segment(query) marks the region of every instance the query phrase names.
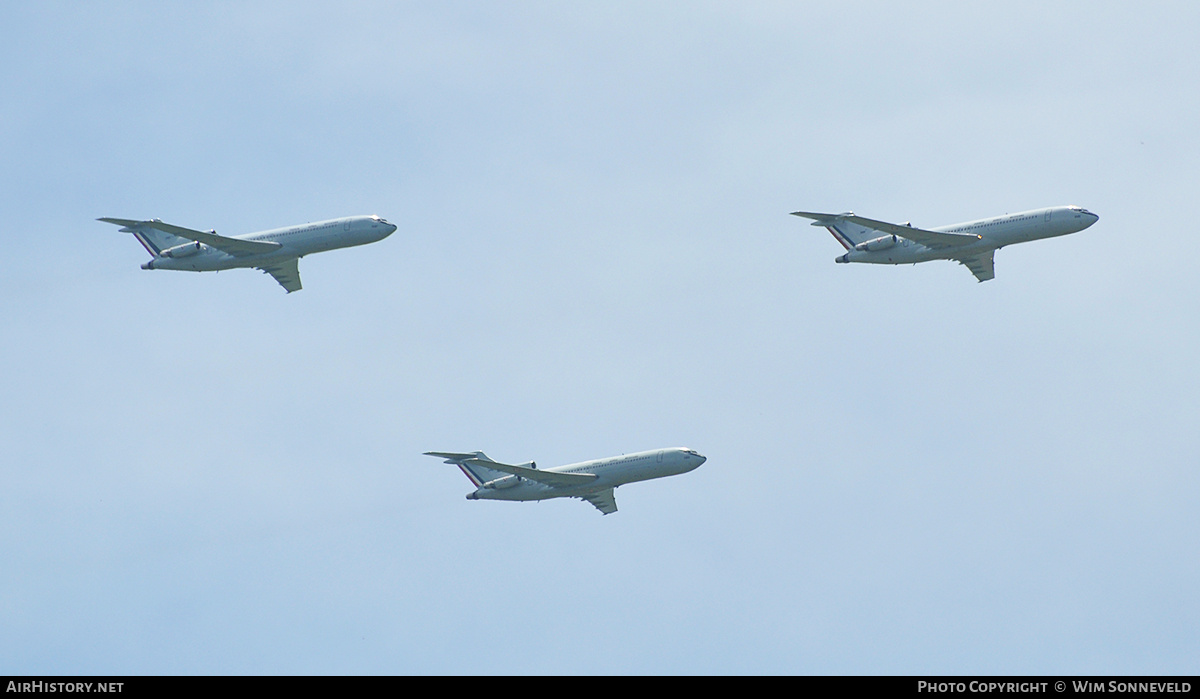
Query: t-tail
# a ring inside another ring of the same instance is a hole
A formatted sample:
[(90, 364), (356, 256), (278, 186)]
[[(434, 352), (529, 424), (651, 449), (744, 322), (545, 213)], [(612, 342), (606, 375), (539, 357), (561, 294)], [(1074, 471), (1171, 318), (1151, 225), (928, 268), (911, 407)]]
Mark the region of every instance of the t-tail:
[(854, 217), (854, 212), (847, 212), (840, 214), (832, 214), (805, 212), (793, 212), (792, 215), (812, 219), (811, 225), (826, 228), (841, 245), (847, 250), (852, 250), (860, 244), (879, 238), (881, 234), (878, 230), (870, 228), (848, 221), (846, 217)]
[(182, 245), (196, 242), (191, 240), (174, 235), (150, 226), (151, 221), (142, 221), (103, 217), (96, 220), (122, 226), (120, 231), (130, 233), (138, 240), (152, 257), (158, 257), (163, 251)]
[[(434, 452), (428, 452), (424, 454), (445, 459), (445, 463), (458, 466), (477, 488), (494, 481), (510, 476), (510, 472), (489, 468), (478, 462), (490, 462), (494, 461), (480, 451), (466, 453)], [(529, 468), (536, 468), (536, 464), (532, 462), (520, 465)]]

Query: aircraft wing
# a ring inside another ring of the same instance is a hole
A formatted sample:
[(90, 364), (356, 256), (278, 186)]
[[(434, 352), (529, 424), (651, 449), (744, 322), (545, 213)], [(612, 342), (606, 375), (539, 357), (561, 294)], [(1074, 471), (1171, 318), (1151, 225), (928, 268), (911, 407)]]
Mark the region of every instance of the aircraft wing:
[(836, 214), (829, 214), (809, 212), (793, 212), (792, 215), (813, 219), (816, 225), (829, 225), (842, 221), (846, 221), (887, 234), (893, 234), (908, 239), (932, 249), (952, 248), (973, 243), (981, 239), (980, 235), (936, 232), (905, 225), (894, 224), (858, 216), (852, 213)]
[(957, 260), (962, 264), (968, 268), (975, 275), (979, 282), (990, 280), (994, 278), (994, 249), (984, 254), (980, 254), (972, 257), (965, 257)]
[(977, 242), (982, 236), (971, 234), (945, 233), (925, 230), (905, 225), (901, 225), (878, 221), (854, 215), (845, 216), (845, 220), (888, 234), (892, 234), (906, 238), (932, 249), (939, 249), (957, 247)]
[(613, 488), (608, 489), (580, 497), (595, 506), (602, 514), (607, 515), (617, 510)]
[(488, 459), (471, 458), (462, 460), (461, 463), (480, 466), (518, 476), (533, 481), (556, 487), (570, 487), (587, 484), (599, 478), (596, 474), (566, 473), (551, 471), (545, 471), (533, 468), (504, 464)]
[(300, 290), (302, 287), (298, 271), (298, 258), (294, 258), (269, 265), (259, 267), (257, 268), (270, 275), (289, 293)]
[(215, 231), (205, 232), (165, 223), (156, 219), (140, 221), (110, 218), (100, 218), (99, 220), (131, 228), (141, 226), (153, 228), (189, 240), (194, 240), (236, 257), (241, 257), (271, 252), (283, 246), (279, 242), (247, 240), (217, 235)]

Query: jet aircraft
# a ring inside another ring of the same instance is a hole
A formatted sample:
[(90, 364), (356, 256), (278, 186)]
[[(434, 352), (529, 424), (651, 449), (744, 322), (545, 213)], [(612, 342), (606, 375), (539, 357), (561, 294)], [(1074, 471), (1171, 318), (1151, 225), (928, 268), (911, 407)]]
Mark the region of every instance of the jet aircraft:
[(848, 251), (835, 260), (839, 263), (907, 264), (935, 260), (954, 260), (967, 267), (981, 283), (994, 278), (994, 251), (1007, 245), (1074, 233), (1088, 228), (1098, 220), (1098, 216), (1078, 206), (1061, 206), (1034, 210), (928, 229), (917, 228), (908, 223), (894, 224), (858, 216), (853, 213), (831, 214), (804, 212), (792, 212), (796, 216), (813, 219), (813, 226), (825, 227)]
[(122, 226), (121, 231), (132, 233), (153, 257), (141, 268), (197, 271), (214, 271), (238, 268), (257, 268), (270, 275), (289, 293), (302, 289), (298, 269), (298, 259), (308, 254), (376, 242), (390, 235), (398, 227), (377, 216), (354, 216), (229, 237), (218, 235), (214, 229), (206, 232), (165, 223), (158, 219), (140, 221), (114, 218), (101, 218), (97, 220)]
[(512, 465), (496, 462), (479, 451), (468, 453), (427, 452), (426, 455), (445, 459), (445, 463), (457, 465), (478, 489), (466, 496), (468, 500), (490, 499), (499, 500), (532, 501), (563, 497), (575, 497), (589, 502), (605, 515), (617, 511), (613, 490), (623, 484), (685, 473), (693, 470), (705, 462), (706, 458), (694, 450), (686, 448), (672, 448), (640, 452), (627, 455), (583, 462), (539, 470), (534, 462)]

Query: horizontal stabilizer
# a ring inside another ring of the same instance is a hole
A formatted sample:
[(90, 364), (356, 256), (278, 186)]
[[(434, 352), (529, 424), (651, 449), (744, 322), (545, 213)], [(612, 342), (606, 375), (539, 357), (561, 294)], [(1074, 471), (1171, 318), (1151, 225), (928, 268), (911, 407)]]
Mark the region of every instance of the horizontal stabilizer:
[(480, 451), (469, 453), (437, 452), (426, 452), (423, 454), (445, 459), (445, 463), (450, 464), (460, 464), (468, 460), (477, 459), (490, 462), (493, 461)]
[(134, 228), (143, 223), (144, 222), (133, 220), (123, 219), (104, 217), (96, 219), (100, 221), (122, 226), (122, 232), (132, 232)]
[(854, 216), (853, 212), (848, 212), (840, 214), (833, 214), (809, 212), (798, 212), (790, 214), (795, 216), (813, 219), (812, 226), (826, 226), (844, 219), (849, 216)]

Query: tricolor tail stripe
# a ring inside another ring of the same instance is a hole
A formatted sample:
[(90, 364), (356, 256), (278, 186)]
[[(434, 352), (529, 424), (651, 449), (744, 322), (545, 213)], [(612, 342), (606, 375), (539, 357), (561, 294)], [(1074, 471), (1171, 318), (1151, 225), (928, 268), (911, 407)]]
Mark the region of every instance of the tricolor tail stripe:
[(152, 257), (157, 257), (162, 250), (139, 231), (135, 230), (132, 233), (148, 252), (150, 253)]
[(484, 481), (480, 480), (475, 474), (462, 463), (457, 463), (459, 467), (472, 483), (477, 487), (481, 486)]
[(845, 249), (849, 250), (854, 246), (845, 235), (835, 226), (831, 225), (827, 225), (826, 228)]

